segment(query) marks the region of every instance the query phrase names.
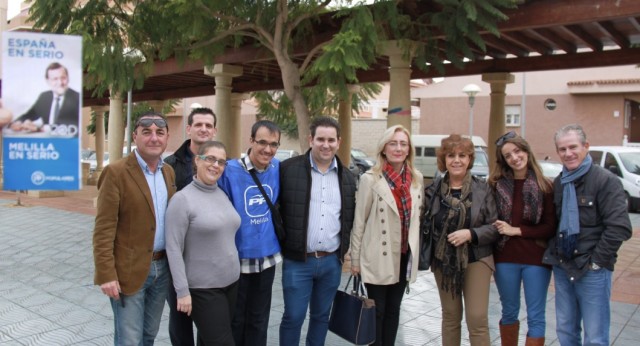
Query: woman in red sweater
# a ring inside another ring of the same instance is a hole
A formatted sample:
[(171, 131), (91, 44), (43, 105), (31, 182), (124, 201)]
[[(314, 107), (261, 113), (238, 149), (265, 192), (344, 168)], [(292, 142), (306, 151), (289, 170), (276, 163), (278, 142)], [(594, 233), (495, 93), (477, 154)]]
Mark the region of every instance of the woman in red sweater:
[(508, 132), (496, 141), (496, 154), (497, 162), (488, 181), (494, 190), (499, 219), (494, 224), (502, 236), (494, 252), (496, 267), (494, 275), (502, 306), (502, 314), (500, 322), (501, 341), (503, 346), (514, 346), (518, 344), (520, 297), (521, 287), (524, 287), (528, 331), (526, 342), (527, 346), (544, 345), (545, 335), (545, 310), (547, 293), (551, 275), (551, 267), (541, 264), (547, 240), (555, 234), (557, 222), (553, 202), (552, 183), (544, 177), (528, 143), (514, 132)]

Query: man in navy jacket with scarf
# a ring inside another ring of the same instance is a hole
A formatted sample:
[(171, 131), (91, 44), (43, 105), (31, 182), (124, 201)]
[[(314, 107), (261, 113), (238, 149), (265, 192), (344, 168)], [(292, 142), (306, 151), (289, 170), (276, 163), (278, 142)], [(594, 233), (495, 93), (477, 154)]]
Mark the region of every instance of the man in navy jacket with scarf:
[[(551, 240), (542, 262), (553, 265), (556, 294), (556, 330), (560, 344), (564, 346), (593, 345), (609, 345), (611, 281), (618, 250), (623, 242), (631, 237), (632, 229), (627, 210), (626, 196), (621, 183), (614, 174), (593, 163), (588, 151), (589, 147), (585, 132), (579, 124), (566, 125), (555, 133), (555, 141), (557, 152), (563, 164), (563, 172), (554, 180), (554, 202), (557, 214), (560, 221), (556, 236)], [(581, 332), (584, 325), (584, 340)]]

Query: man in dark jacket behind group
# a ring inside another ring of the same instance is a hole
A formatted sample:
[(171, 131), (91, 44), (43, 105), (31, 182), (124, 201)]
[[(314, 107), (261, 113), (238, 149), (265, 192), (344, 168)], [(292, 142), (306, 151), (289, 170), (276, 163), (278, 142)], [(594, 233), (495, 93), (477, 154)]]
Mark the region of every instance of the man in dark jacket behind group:
[(282, 270), (282, 281), (284, 301), (284, 312), (280, 328), (280, 345), (298, 345), (308, 306), (310, 310), (310, 319), (306, 340), (306, 346), (324, 345), (328, 328), (329, 314), (336, 291), (340, 283), (342, 260), (349, 247), (350, 234), (354, 217), (356, 183), (352, 173), (344, 167), (336, 155), (340, 142), (340, 127), (335, 119), (327, 117), (316, 117), (311, 125), (309, 142), (311, 149), (303, 155), (283, 161), (280, 173), (280, 205), (285, 231), (285, 236), (281, 243), (284, 260)]
[[(617, 176), (592, 162), (585, 133), (581, 126), (573, 124), (565, 126), (555, 133), (556, 150), (563, 164), (563, 172), (554, 180), (554, 202), (557, 214), (560, 221), (555, 238), (551, 239), (542, 262), (553, 265), (553, 274), (555, 282), (556, 322), (556, 331), (561, 346), (588, 345), (609, 345), (610, 313), (610, 302), (612, 275), (617, 257), (617, 253), (623, 242), (631, 237), (632, 233), (631, 223), (627, 212), (626, 197), (621, 183)], [(584, 329), (584, 341), (581, 334)]]
[[(217, 122), (216, 116), (212, 110), (204, 107), (194, 108), (188, 117), (186, 131), (188, 138), (173, 154), (165, 158), (165, 162), (171, 166), (175, 172), (175, 182), (178, 191), (191, 183), (194, 174), (193, 167), (193, 157), (198, 153), (200, 146), (204, 143), (213, 139), (217, 132), (216, 126)], [(170, 308), (169, 327), (170, 338), (172, 345), (194, 346), (192, 319), (187, 314), (177, 311), (177, 296), (171, 280), (167, 301)]]

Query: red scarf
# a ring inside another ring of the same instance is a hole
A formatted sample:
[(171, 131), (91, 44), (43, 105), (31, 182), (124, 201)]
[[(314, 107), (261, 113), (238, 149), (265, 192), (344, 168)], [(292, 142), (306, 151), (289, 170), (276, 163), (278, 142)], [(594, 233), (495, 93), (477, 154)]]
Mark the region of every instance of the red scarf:
[(383, 170), (383, 175), (387, 181), (394, 197), (401, 220), (401, 252), (406, 255), (408, 248), (408, 237), (411, 215), (412, 202), (410, 193), (411, 179), (411, 174), (404, 163), (400, 173), (397, 173), (389, 163), (385, 162)]

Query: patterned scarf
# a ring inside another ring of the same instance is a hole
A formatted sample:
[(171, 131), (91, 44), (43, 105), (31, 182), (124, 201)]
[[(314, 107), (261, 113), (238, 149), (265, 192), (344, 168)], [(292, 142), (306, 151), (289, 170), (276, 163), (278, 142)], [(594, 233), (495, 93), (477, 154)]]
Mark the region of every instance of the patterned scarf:
[[(542, 217), (543, 197), (543, 192), (538, 186), (535, 174), (532, 170), (528, 170), (522, 190), (524, 207), (523, 214), (523, 219), (537, 225)], [(496, 188), (496, 202), (499, 218), (511, 225), (512, 223), (512, 211), (514, 188), (514, 179), (512, 173), (497, 181)], [(510, 237), (503, 234), (497, 246), (501, 250)]]
[(471, 190), (472, 175), (468, 172), (463, 181), (461, 194), (459, 199), (452, 196), (450, 192), (448, 175), (442, 180), (440, 189), (437, 193), (440, 197), (441, 203), (448, 207), (439, 211), (447, 213), (442, 220), (441, 227), (434, 227), (434, 238), (435, 242), (434, 255), (432, 266), (442, 273), (442, 285), (441, 289), (451, 293), (454, 298), (461, 295), (464, 282), (464, 277), (468, 262), (468, 243), (455, 247), (447, 241), (447, 235), (465, 227), (467, 215), (470, 211), (472, 201)]
[(392, 166), (385, 162), (384, 167), (382, 172), (391, 190), (395, 200), (401, 220), (401, 250), (403, 254), (406, 254), (408, 249), (408, 237), (411, 215), (412, 201), (410, 193), (411, 179), (411, 174), (404, 163), (400, 173), (396, 173)]
[(592, 161), (591, 155), (587, 154), (585, 158), (576, 170), (570, 171), (563, 167), (561, 178), (561, 182), (563, 189), (563, 194), (561, 210), (561, 215), (558, 230), (560, 233), (557, 244), (557, 248), (565, 258), (571, 258), (577, 244), (577, 239), (580, 229), (579, 212), (574, 182), (588, 172), (591, 167)]

